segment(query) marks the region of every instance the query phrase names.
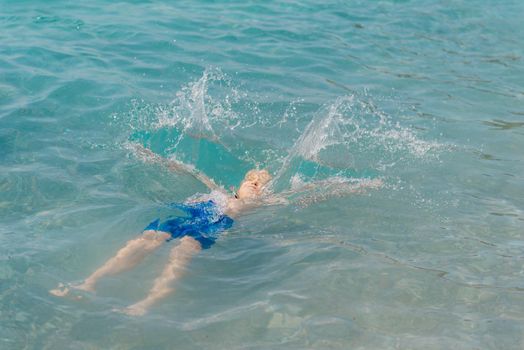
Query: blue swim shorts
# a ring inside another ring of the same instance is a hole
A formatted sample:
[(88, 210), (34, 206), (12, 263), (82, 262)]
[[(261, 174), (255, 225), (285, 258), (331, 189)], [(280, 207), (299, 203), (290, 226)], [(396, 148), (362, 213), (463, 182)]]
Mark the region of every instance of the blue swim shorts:
[(233, 224), (234, 220), (220, 211), (215, 202), (211, 201), (182, 204), (174, 203), (169, 206), (182, 210), (187, 216), (169, 218), (161, 223), (159, 218), (150, 223), (144, 230), (153, 230), (162, 231), (171, 234), (170, 240), (187, 236), (192, 237), (200, 243), (203, 249), (207, 249), (211, 247), (222, 232), (230, 228)]

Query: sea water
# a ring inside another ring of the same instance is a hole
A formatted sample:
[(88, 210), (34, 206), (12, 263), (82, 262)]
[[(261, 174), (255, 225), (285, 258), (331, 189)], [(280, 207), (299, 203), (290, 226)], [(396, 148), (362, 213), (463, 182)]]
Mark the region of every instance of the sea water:
[[(524, 3), (520, 1), (154, 1), (0, 1), (0, 349), (524, 349)], [(141, 317), (130, 317), (114, 311), (144, 298), (176, 242), (167, 243), (135, 269), (101, 280), (96, 293), (79, 293), (70, 298), (58, 298), (47, 292), (61, 283), (80, 283), (154, 218), (169, 213), (168, 205), (207, 189), (185, 173), (177, 173), (134, 152), (139, 144), (166, 158), (175, 158), (207, 174), (226, 189), (237, 185), (249, 168), (266, 168), (275, 176), (270, 187), (277, 192), (319, 182), (322, 187), (285, 205), (265, 207), (244, 216), (211, 248), (195, 257), (172, 294)], [(375, 178), (384, 181), (382, 188), (350, 191)]]

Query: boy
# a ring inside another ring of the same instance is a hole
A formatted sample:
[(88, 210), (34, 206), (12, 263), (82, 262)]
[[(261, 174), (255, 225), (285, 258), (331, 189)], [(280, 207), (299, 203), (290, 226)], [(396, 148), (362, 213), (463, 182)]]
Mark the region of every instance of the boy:
[[(97, 281), (102, 277), (115, 274), (132, 268), (140, 262), (150, 253), (171, 239), (180, 238), (179, 244), (172, 248), (168, 262), (144, 299), (122, 310), (127, 315), (143, 315), (154, 304), (174, 291), (173, 285), (175, 281), (182, 276), (192, 256), (204, 249), (210, 248), (221, 233), (232, 226), (235, 218), (247, 210), (253, 209), (262, 205), (289, 204), (283, 196), (322, 187), (322, 198), (330, 195), (329, 184), (324, 181), (305, 185), (298, 191), (289, 191), (278, 196), (268, 194), (267, 188), (272, 176), (265, 170), (251, 170), (247, 172), (237, 192), (231, 195), (221, 188), (210, 178), (186, 164), (173, 160), (167, 160), (137, 144), (131, 145), (136, 155), (149, 162), (165, 164), (171, 170), (188, 173), (200, 181), (210, 189), (211, 193), (187, 201), (183, 204), (170, 205), (185, 212), (187, 216), (174, 218), (162, 222), (158, 219), (149, 224), (138, 238), (131, 240), (101, 267), (88, 277), (82, 284), (74, 286), (73, 288), (86, 291), (94, 291)], [(357, 192), (363, 188), (379, 188), (383, 182), (377, 179), (367, 181), (356, 186), (344, 184), (340, 182), (334, 183), (338, 194)], [(66, 296), (70, 289), (60, 284), (57, 289), (52, 289), (50, 293), (57, 296)]]
[[(185, 212), (187, 216), (167, 220), (161, 223), (158, 219), (149, 224), (138, 238), (131, 240), (101, 267), (92, 274), (81, 284), (72, 288), (87, 291), (94, 291), (97, 281), (104, 276), (111, 275), (130, 269), (139, 263), (150, 253), (171, 239), (180, 238), (180, 243), (172, 248), (168, 262), (146, 297), (142, 300), (126, 308), (122, 312), (132, 315), (142, 315), (155, 303), (169, 294), (174, 290), (172, 286), (176, 280), (183, 274), (186, 266), (193, 255), (213, 245), (220, 233), (232, 226), (235, 217), (247, 210), (252, 209), (265, 203), (262, 197), (266, 186), (272, 177), (266, 170), (251, 170), (247, 173), (238, 190), (234, 195), (229, 195), (212, 180), (203, 174), (184, 164), (170, 159), (167, 164), (171, 170), (188, 172), (212, 190), (211, 194), (203, 196), (185, 203), (171, 205)], [(167, 162), (142, 146), (135, 146), (137, 152), (152, 162)], [(61, 286), (49, 292), (54, 295), (63, 297), (69, 293), (69, 288)]]

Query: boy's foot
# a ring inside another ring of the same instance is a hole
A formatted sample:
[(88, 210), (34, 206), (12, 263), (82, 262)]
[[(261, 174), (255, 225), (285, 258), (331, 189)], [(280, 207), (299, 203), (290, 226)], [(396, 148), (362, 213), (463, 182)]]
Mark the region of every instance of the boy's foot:
[(135, 304), (125, 308), (121, 309), (118, 309), (116, 308), (112, 310), (118, 312), (131, 316), (142, 316), (146, 313), (147, 309), (145, 309), (145, 308)]
[(55, 289), (49, 290), (49, 293), (55, 296), (60, 297), (64, 297), (68, 295), (70, 291), (71, 290), (62, 283), (59, 283), (58, 287)]
[[(63, 283), (59, 283), (58, 287), (49, 291), (49, 293), (55, 296), (60, 297), (65, 297), (69, 295), (70, 295), (72, 289), (79, 290), (87, 292), (94, 292), (94, 287), (87, 285), (83, 283), (79, 285), (64, 285)], [(71, 299), (78, 300), (84, 298), (80, 295), (74, 295)]]
[(85, 282), (79, 285), (72, 285), (71, 287), (75, 289), (84, 291), (89, 292), (94, 292), (95, 290), (94, 286), (89, 284), (86, 284)]

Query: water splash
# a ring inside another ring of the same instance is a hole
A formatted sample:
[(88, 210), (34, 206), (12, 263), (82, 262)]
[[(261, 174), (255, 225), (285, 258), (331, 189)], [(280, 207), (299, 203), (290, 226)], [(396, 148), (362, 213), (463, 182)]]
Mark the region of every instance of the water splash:
[[(174, 100), (167, 107), (159, 108), (158, 119), (152, 126), (155, 130), (164, 127), (174, 127), (179, 129), (184, 134), (192, 135), (194, 137), (205, 137), (215, 140), (219, 139), (216, 133), (216, 128), (221, 124), (233, 129), (238, 125), (238, 115), (235, 114), (231, 106), (240, 96), (238, 90), (232, 86), (230, 80), (218, 69), (213, 69), (209, 68), (204, 71), (200, 79), (185, 86), (181, 90), (177, 92)], [(213, 84), (226, 85), (225, 93), (220, 94), (218, 89), (214, 89), (214, 93), (210, 93), (210, 89), (214, 88)], [(219, 96), (215, 95), (219, 92)]]
[[(318, 163), (320, 151), (341, 142), (341, 137), (339, 125), (341, 124), (341, 116), (338, 112), (339, 100), (336, 103), (327, 108), (327, 113), (318, 113), (307, 126), (302, 134), (300, 135), (291, 148), (280, 169), (269, 186), (274, 186), (289, 168), (292, 161), (297, 157), (301, 157)], [(293, 174), (292, 177), (299, 174)]]
[[(398, 113), (389, 114), (377, 107), (373, 97), (366, 94), (354, 94), (340, 97), (316, 110), (301, 108), (305, 103), (301, 100), (292, 101), (278, 114), (270, 108), (262, 114), (259, 104), (234, 84), (229, 77), (218, 69), (206, 69), (199, 79), (181, 88), (169, 104), (148, 109), (151, 116), (141, 118), (139, 125), (132, 130), (151, 134), (169, 133), (169, 137), (164, 137), (158, 146), (165, 157), (192, 151), (193, 157), (179, 157), (185, 161), (199, 167), (206, 165), (196, 163), (199, 159), (201, 140), (206, 140), (210, 152), (221, 151), (220, 157), (229, 156), (233, 162), (242, 163), (234, 170), (243, 171), (253, 167), (268, 167), (275, 175), (269, 187), (275, 190), (287, 188), (299, 178), (305, 182), (344, 178), (372, 178), (386, 175), (393, 169), (417, 160), (425, 161), (437, 157), (444, 146), (436, 142), (423, 140), (412, 127), (401, 125)], [(277, 135), (282, 135), (282, 129), (295, 140), (292, 146), (283, 146)], [(298, 124), (310, 115), (310, 122), (303, 128)], [(182, 146), (187, 141), (193, 145), (189, 149)]]
[(446, 147), (436, 142), (421, 140), (411, 128), (402, 126), (389, 115), (375, 106), (372, 100), (363, 94), (338, 97), (335, 101), (320, 108), (290, 149), (274, 179), (273, 186), (280, 182), (295, 181), (296, 168), (311, 162), (316, 164), (313, 174), (308, 176), (314, 178), (328, 169), (327, 173), (334, 178), (342, 176), (367, 178), (376, 176), (400, 164), (416, 160), (425, 160), (438, 157), (439, 152)]

